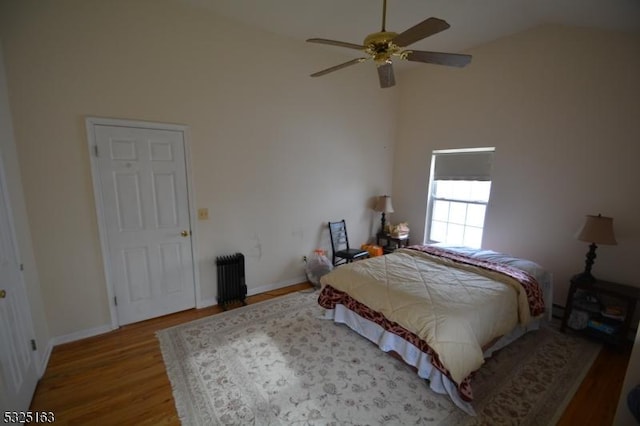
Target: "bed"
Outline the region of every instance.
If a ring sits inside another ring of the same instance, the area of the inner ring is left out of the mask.
[[[534,262],[487,250],[476,250],[459,247],[444,247],[425,245],[399,249],[393,253],[340,266],[322,277],[318,302],[325,310],[324,318],[345,324],[353,330],[378,345],[381,350],[394,353],[416,369],[419,376],[428,380],[432,391],[448,395],[457,406],[473,416],[471,380],[474,373],[493,352],[507,345],[527,332],[538,329],[542,322],[551,318],[552,275]]]

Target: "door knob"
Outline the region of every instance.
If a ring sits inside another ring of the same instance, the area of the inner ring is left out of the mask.
[[[188,237],[190,233],[188,230],[184,230],[181,232],[181,236],[184,237]]]
[[[2,289],[1,291],[0,289],[0,299],[4,299],[6,296],[6,290]]]

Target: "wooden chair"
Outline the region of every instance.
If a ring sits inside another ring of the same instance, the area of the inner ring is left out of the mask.
[[[346,263],[350,263],[354,260],[361,259],[369,257],[369,253],[365,250],[355,249],[350,248],[349,243],[345,220],[344,219],[338,222],[328,222],[330,233],[333,256],[332,261],[333,265],[336,266]]]

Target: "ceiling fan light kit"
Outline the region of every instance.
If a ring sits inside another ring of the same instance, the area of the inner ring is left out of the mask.
[[[359,50],[369,56],[357,58],[312,74],[311,77],[318,77],[343,68],[369,60],[373,60],[376,64],[380,82],[380,87],[385,88],[395,86],[395,79],[392,65],[394,56],[404,60],[450,66],[463,67],[471,61],[471,55],[412,50],[404,50],[403,48],[425,38],[445,30],[450,27],[446,21],[432,17],[427,19],[399,34],[394,32],[386,31],[385,27],[386,17],[386,0],[383,0],[383,14],[381,31],[370,34],[365,38],[362,45],[334,40],[318,38],[310,38],[307,42],[331,45]]]

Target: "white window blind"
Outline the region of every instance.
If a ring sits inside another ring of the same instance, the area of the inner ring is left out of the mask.
[[[491,181],[491,170],[493,159],[493,151],[466,151],[462,152],[448,151],[434,151],[434,180],[457,180],[480,181]]]

